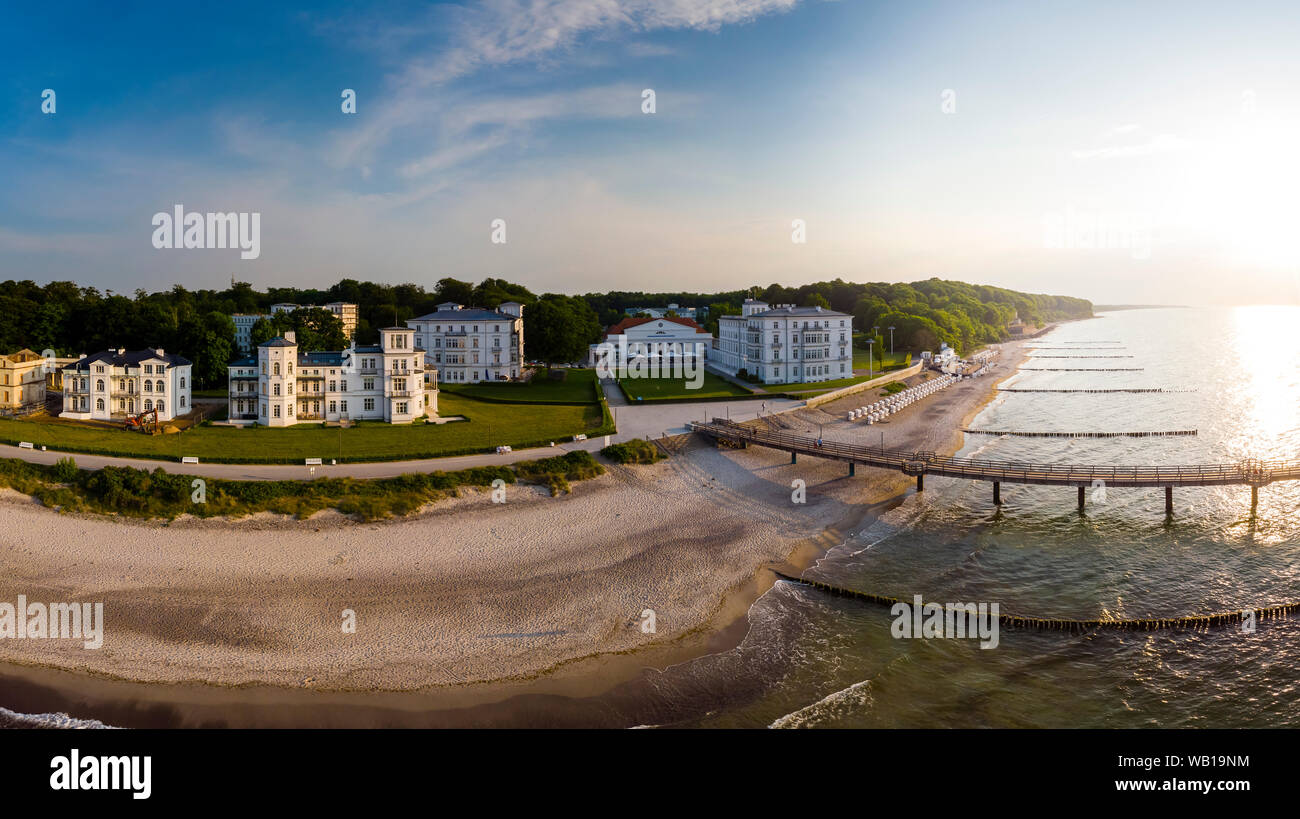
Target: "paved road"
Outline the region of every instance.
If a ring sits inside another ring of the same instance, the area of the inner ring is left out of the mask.
[[[761,412],[782,412],[802,406],[804,402],[787,399],[768,399],[652,405],[611,406],[619,432],[608,439],[613,443],[637,438],[654,438],[686,432],[687,422],[722,417],[737,421],[751,419]],[[419,460],[315,466],[314,476],[373,478],[394,476],[406,473],[464,469],[477,466],[496,465],[551,456],[579,449],[595,452],[606,444],[606,438],[515,451],[505,455],[483,454]],[[96,469],[106,466],[127,466],[150,470],[161,466],[170,472],[236,480],[306,479],[312,477],[311,467],[303,465],[255,464],[189,464],[148,459],[110,457],[70,453],[80,468]],[[35,463],[52,464],[69,453],[24,449],[0,444],[0,457],[18,458]]]

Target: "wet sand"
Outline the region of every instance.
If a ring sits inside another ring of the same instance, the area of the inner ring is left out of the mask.
[[[159,698],[204,699],[218,686],[255,686],[219,695],[237,701],[255,690],[325,696],[322,692],[435,692],[448,708],[538,692],[580,695],[599,692],[649,666],[662,667],[739,641],[748,607],[774,580],[767,566],[797,572],[910,491],[912,480],[897,473],[863,469],[852,479],[843,464],[807,458],[792,466],[786,453],[763,449],[721,450],[693,437],[681,437],[674,458],[653,466],[619,467],[557,499],[534,488],[511,487],[505,505],[478,491],[436,504],[417,516],[389,523],[358,524],[328,512],[300,522],[264,515],[238,522],[184,519],[167,524],[60,515],[9,492],[0,507],[8,538],[0,546],[0,600],[104,601],[106,626],[103,649],[89,650],[72,640],[0,640],[0,659],[37,679],[74,678],[180,684],[148,687]],[[887,447],[952,452],[961,446],[961,429],[995,394],[995,385],[1013,373],[1024,344],[1008,343],[992,375],[961,382],[871,427],[845,420],[848,410],[872,400],[863,394],[780,416],[797,430],[820,431],[824,438],[874,444],[883,431]],[[791,503],[792,480],[806,481],[807,503]],[[356,612],[356,633],[342,631],[344,609]],[[644,629],[646,609],[654,612],[654,631]]]

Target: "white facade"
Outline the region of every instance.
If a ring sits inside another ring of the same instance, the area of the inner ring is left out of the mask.
[[[408,328],[386,328],[380,332],[381,345],[326,352],[300,352],[293,331],[259,345],[256,357],[236,362],[229,367],[229,421],[234,424],[257,424],[280,427],[301,423],[355,420],[381,420],[388,423],[409,423],[424,416],[437,416],[437,372],[425,367],[425,352],[413,343],[414,332]]]
[[[59,417],[81,420],[124,420],[127,416],[150,410],[157,410],[158,421],[166,421],[191,412],[192,363],[178,355],[166,353],[162,348],[130,352],[120,348],[83,357],[63,368],[63,410]]]
[[[233,314],[231,318],[235,326],[235,345],[238,352],[246,354],[250,353],[252,349],[251,331],[254,324],[259,320],[264,318],[269,319],[270,315],[258,314]]]
[[[522,313],[524,305],[513,302],[502,303],[497,310],[467,307],[450,302],[437,305],[435,312],[406,321],[415,334],[415,345],[426,350],[428,366],[437,371],[439,381],[445,383],[470,383],[517,380],[522,372],[524,342]]]
[[[676,318],[628,318],[609,328],[602,341],[589,347],[589,365],[607,372],[623,373],[626,368],[644,364],[653,372],[665,372],[674,368],[704,366],[714,338],[690,319]]]
[[[761,301],[746,299],[742,307],[742,316],[719,316],[719,333],[712,359],[713,366],[733,376],[742,370],[766,383],[805,383],[849,378],[853,375],[852,356],[852,316],[820,307],[797,307],[793,305],[779,305],[774,308]]]

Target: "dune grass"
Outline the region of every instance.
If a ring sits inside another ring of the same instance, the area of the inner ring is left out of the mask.
[[[570,490],[570,481],[589,479],[606,471],[587,451],[576,451],[552,458],[446,472],[414,473],[379,479],[323,478],[307,481],[236,481],[171,474],[160,468],[151,471],[124,467],[108,467],[97,470],[79,470],[71,457],[52,465],[33,464],[19,459],[0,459],[0,485],[32,496],[46,506],[65,511],[170,519],[186,513],[201,517],[228,516],[239,517],[266,511],[304,518],[329,507],[363,521],[411,514],[430,502],[457,495],[461,487],[494,487],[521,481],[548,486],[554,496]]]

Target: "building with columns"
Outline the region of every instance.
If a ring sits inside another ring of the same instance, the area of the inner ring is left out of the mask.
[[[275,427],[306,423],[376,420],[397,424],[437,415],[437,371],[425,366],[425,352],[414,343],[414,331],[403,326],[381,329],[379,346],[352,346],[340,351],[300,351],[293,331],[259,344],[256,356],[237,361],[229,366],[229,423],[236,425],[258,424]]]
[[[852,316],[821,307],[775,306],[752,299],[745,299],[740,316],[719,316],[719,332],[711,362],[717,369],[732,375],[743,373],[755,376],[763,383],[777,384],[828,381],[852,377]]]

